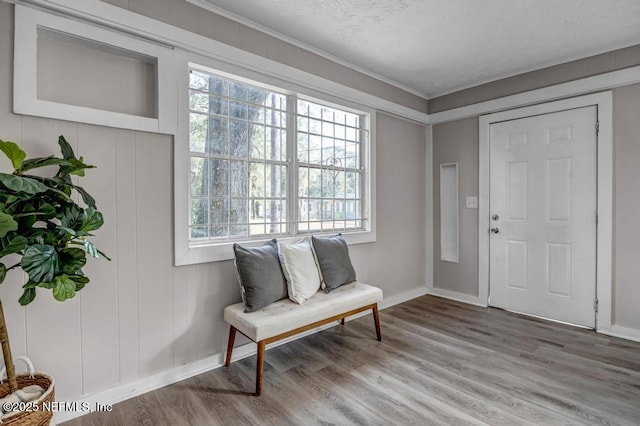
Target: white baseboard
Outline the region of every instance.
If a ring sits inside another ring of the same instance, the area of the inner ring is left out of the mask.
[[[599,333],[607,335],[621,338],[637,342],[640,342],[640,329],[622,326],[621,325],[613,324],[609,329],[603,330],[597,330]]]
[[[487,307],[487,303],[482,301],[476,296],[471,295],[464,293],[457,292],[438,288],[428,288],[428,294],[440,297],[457,301],[474,305],[483,307]]]
[[[385,297],[382,302],[379,303],[379,308],[384,309],[416,298],[422,296],[427,295],[428,290],[425,284],[421,287],[413,290],[408,291],[389,297]]]
[[[107,390],[83,397],[77,401],[77,406],[81,407],[84,403],[90,407],[95,407],[97,403],[103,406],[108,404],[112,405],[157,389],[224,366],[224,352],[168,370],[133,382],[116,386]],[[381,310],[427,294],[427,287],[423,287],[412,290],[383,299],[378,305]],[[256,346],[253,342],[235,347],[233,351],[233,362],[256,354]],[[340,322],[328,324],[280,341],[267,346],[267,349],[290,342],[332,327]],[[58,424],[90,413],[90,411],[61,411],[54,414],[54,423]],[[348,318],[352,320],[369,313],[363,312]]]

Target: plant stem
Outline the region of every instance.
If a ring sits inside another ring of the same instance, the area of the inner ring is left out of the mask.
[[[15,369],[11,352],[8,333],[6,327],[5,318],[2,306],[2,303],[0,299],[0,343],[2,347],[2,351],[8,379],[9,383],[10,392],[12,393],[19,389],[18,388],[15,372]]]

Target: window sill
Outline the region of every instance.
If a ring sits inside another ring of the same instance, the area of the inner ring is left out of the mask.
[[[185,252],[180,253],[176,252],[175,266],[180,266],[221,261],[232,260],[234,257],[233,247],[234,241],[220,243],[189,246]],[[343,236],[349,245],[371,243],[376,241],[376,235],[375,231],[364,231],[344,233]],[[250,246],[259,246],[272,239],[266,238],[239,242],[239,244]],[[306,236],[304,235],[276,238],[280,241],[296,241]],[[309,235],[335,235],[336,231],[331,233],[318,233]]]

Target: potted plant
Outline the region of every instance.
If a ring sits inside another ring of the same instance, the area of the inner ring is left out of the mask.
[[[54,299],[61,301],[71,298],[89,282],[82,270],[86,262],[86,254],[96,258],[101,255],[109,260],[88,238],[103,225],[103,215],[97,210],[94,198],[72,180],[72,176],[84,176],[85,170],[95,166],[85,164],[82,157],[77,158],[68,142],[60,135],[58,142],[63,157],[54,156],[26,159],[26,154],[15,143],[0,140],[0,149],[10,161],[14,169],[13,173],[0,173],[0,285],[4,280],[9,270],[20,267],[27,275],[27,281],[23,286],[23,293],[19,300],[20,305],[27,305],[35,299],[37,288],[52,290]],[[0,398],[17,390],[19,386],[14,367],[2,305],[0,300],[0,339],[8,380],[8,392],[0,391]],[[38,170],[38,176],[31,173],[40,168],[50,171],[50,177],[44,177],[43,170]],[[73,199],[77,193],[83,201],[84,208]]]

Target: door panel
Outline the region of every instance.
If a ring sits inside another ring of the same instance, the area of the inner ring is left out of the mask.
[[[593,304],[596,292],[596,168],[597,164],[596,107],[582,108],[492,124],[490,128],[490,210],[491,214],[490,265],[490,305],[501,308],[590,327],[596,325]]]

